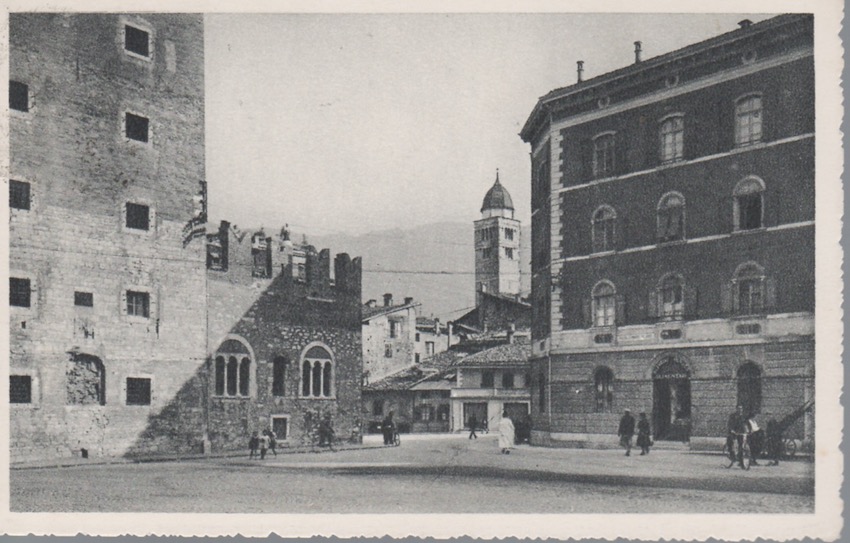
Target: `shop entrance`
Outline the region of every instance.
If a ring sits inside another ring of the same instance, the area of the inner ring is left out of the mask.
[[[669,357],[657,368],[653,376],[653,423],[654,435],[657,440],[684,441],[689,441],[691,422],[691,401],[690,378],[689,373],[686,368],[673,357]]]
[[[476,424],[478,429],[484,429],[488,427],[486,426],[487,420],[487,402],[465,402],[463,405],[463,420],[465,429],[469,429],[469,421],[472,416],[475,416]]]

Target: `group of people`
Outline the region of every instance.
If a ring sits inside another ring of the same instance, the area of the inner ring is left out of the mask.
[[[637,438],[636,445],[642,449],[640,455],[646,455],[650,453],[650,448],[653,444],[651,433],[651,427],[645,412],[639,413],[639,420],[636,422],[629,409],[625,409],[624,414],[620,421],[618,429],[618,436],[622,447],[626,449],[625,456],[631,456],[632,440],[634,438],[636,426],[637,426]]]
[[[267,428],[260,434],[255,430],[249,440],[249,459],[254,459],[257,455],[258,450],[259,452],[258,458],[264,460],[269,448],[276,457],[276,435],[271,429]]]
[[[731,465],[737,462],[741,468],[745,468],[744,446],[745,440],[749,447],[749,465],[759,465],[757,460],[765,451],[769,460],[768,466],[777,466],[782,452],[782,433],[778,424],[773,418],[768,422],[766,431],[761,429],[757,423],[755,413],[746,417],[740,404],[728,418],[726,448]]]

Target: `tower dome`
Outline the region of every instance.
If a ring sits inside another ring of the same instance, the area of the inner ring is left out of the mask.
[[[512,199],[508,192],[500,183],[498,169],[494,186],[489,189],[484,198],[482,205],[481,212],[488,210],[514,210]]]

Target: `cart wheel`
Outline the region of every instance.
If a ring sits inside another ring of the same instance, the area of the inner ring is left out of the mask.
[[[797,451],[797,447],[796,440],[792,438],[788,438],[783,441],[783,450],[785,458],[794,458]]]
[[[393,438],[393,442],[394,446],[400,446],[400,435],[397,433],[395,433]]]

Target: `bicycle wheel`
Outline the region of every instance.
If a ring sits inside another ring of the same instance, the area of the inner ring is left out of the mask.
[[[394,446],[400,446],[400,437],[399,433],[396,432],[393,437],[393,442]]]
[[[797,447],[796,440],[792,438],[788,438],[783,440],[783,457],[789,459],[795,457],[797,451]]]

